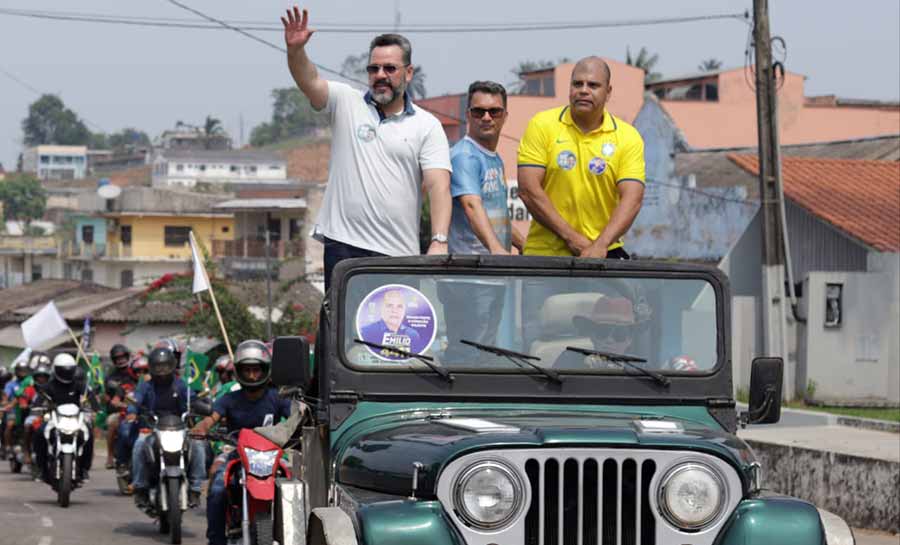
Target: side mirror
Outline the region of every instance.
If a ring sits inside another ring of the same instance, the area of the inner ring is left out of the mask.
[[[302,337],[277,337],[273,345],[272,368],[272,381],[277,386],[296,386],[306,391],[311,384],[313,374],[310,367],[309,348],[308,341]]]
[[[741,415],[741,425],[752,424],[776,424],[780,419],[782,396],[783,370],[783,359],[779,357],[760,357],[753,360],[751,370],[751,378],[749,398],[749,410]]]

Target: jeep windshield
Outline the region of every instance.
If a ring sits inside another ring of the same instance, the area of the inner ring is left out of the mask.
[[[361,273],[350,276],[343,299],[341,344],[345,363],[354,369],[429,372],[423,363],[409,357],[409,353],[430,356],[434,364],[453,372],[520,373],[524,370],[499,351],[480,350],[464,340],[533,356],[529,363],[564,374],[636,374],[635,370],[590,351],[634,357],[637,365],[662,374],[687,375],[707,375],[716,368],[718,331],[715,290],[708,281],[698,278],[632,276],[569,276],[557,271],[558,276],[506,274],[433,274]],[[371,345],[399,348],[406,355]]]

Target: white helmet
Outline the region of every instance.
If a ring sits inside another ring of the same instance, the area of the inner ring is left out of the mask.
[[[67,384],[72,382],[75,377],[77,367],[77,363],[73,356],[67,353],[60,353],[53,359],[53,377],[58,381]]]

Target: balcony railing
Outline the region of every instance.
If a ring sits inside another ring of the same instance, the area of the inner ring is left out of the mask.
[[[60,244],[60,256],[67,258],[95,259],[106,256],[106,245],[104,244],[78,242],[69,240],[65,241]]]
[[[266,258],[266,241],[244,238],[233,240],[213,240],[213,257],[250,258]],[[269,246],[269,256],[274,259],[281,259],[293,257],[299,257],[303,255],[303,241],[298,239],[293,241],[283,241],[271,242]]]
[[[58,248],[56,239],[52,236],[28,236],[0,235],[0,253],[43,254],[50,254],[57,253]]]

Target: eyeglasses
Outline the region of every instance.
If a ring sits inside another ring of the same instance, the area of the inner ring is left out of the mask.
[[[489,114],[491,118],[495,119],[503,115],[506,109],[498,107],[491,108],[469,107],[469,113],[475,118],[480,119],[484,117],[485,113]]]
[[[634,326],[630,325],[600,324],[596,324],[592,326],[594,329],[590,335],[592,339],[603,341],[609,338],[616,342],[620,342],[633,338]]]
[[[397,66],[399,65],[389,64],[380,65],[378,64],[370,64],[366,66],[366,72],[370,75],[374,75],[378,74],[381,69],[388,75],[392,75],[396,73],[399,69],[407,66],[408,65]]]

